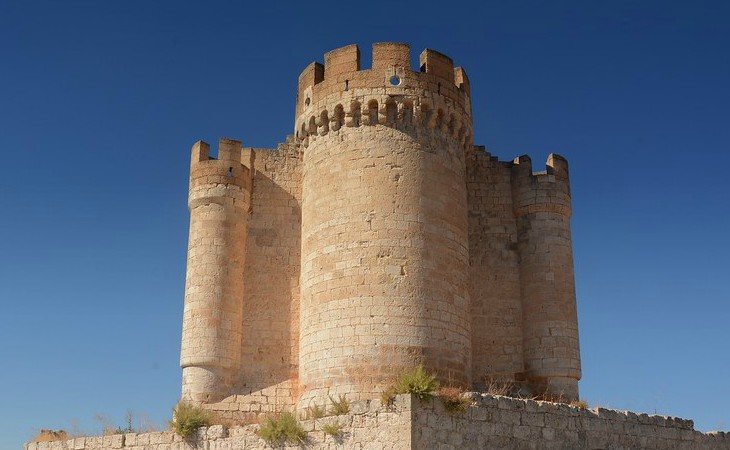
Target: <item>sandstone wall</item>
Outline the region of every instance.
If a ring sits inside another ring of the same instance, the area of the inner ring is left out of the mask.
[[[467,285],[468,249],[464,150],[470,145],[471,124],[469,103],[462,79],[457,86],[452,60],[431,50],[423,53],[424,72],[411,71],[408,46],[400,44],[376,44],[373,48],[373,64],[370,70],[359,70],[359,54],[353,45],[327,53],[322,74],[315,64],[303,72],[300,84],[296,132],[303,152],[302,203],[302,275],[300,363],[301,406],[345,393],[353,399],[374,398],[400,373],[420,363],[445,380],[470,385],[470,326]]]
[[[268,393],[273,389],[280,405],[292,402],[291,388],[296,388],[299,341],[299,291],[301,228],[301,176],[300,161],[296,146],[290,143],[283,143],[276,150],[254,149],[254,165],[251,216],[249,221],[244,278],[243,315],[241,370],[237,381],[236,394],[247,395],[266,389]]]
[[[449,415],[438,400],[421,403],[414,400],[412,411],[412,448],[449,450],[466,449],[698,449],[730,449],[730,433],[719,432],[706,434],[694,430],[692,420],[597,408],[589,410],[576,408],[562,404],[474,394],[475,404],[465,414]]]
[[[180,361],[183,372],[183,398],[197,402],[215,402],[228,395],[241,368],[240,349],[242,322],[243,274],[251,192],[250,158],[247,165],[243,164],[244,155],[240,141],[220,139],[217,159],[211,158],[209,145],[201,141],[193,146],[191,158],[189,193],[190,225],[187,264],[181,356]]]
[[[488,379],[514,381],[515,375],[524,372],[522,345],[522,306],[519,271],[519,256],[517,250],[517,228],[513,207],[510,163],[500,162],[481,147],[474,147],[467,153],[467,179],[469,226],[470,290],[472,325],[472,378],[475,386],[483,387]]]
[[[557,155],[550,154],[544,172],[534,172],[530,158],[526,156],[517,157],[512,166],[512,193],[517,224],[523,315],[523,349],[525,369],[536,393],[546,392],[570,401],[578,398],[578,384],[581,374],[570,218],[572,209],[567,160]]]
[[[473,394],[474,404],[463,413],[453,414],[446,412],[438,399],[421,402],[407,395],[398,396],[392,407],[384,408],[378,401],[353,403],[349,414],[301,422],[308,433],[307,449],[416,449],[420,450],[497,449],[730,449],[730,432],[702,433],[694,430],[691,420],[603,409],[585,410],[559,404]],[[199,431],[198,436],[186,441],[170,432],[117,435],[101,437],[83,437],[63,441],[26,444],[25,450],[98,450],[102,449],[161,450],[205,449],[209,450],[258,449],[272,448],[256,436],[257,425],[229,428],[214,426]],[[323,425],[335,421],[343,425],[343,434],[336,439],[321,431]],[[276,448],[306,448],[296,446]]]

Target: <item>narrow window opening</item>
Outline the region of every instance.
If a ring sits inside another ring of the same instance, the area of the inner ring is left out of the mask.
[[[349,90],[349,80],[345,80],[345,85],[344,89],[345,91]]]

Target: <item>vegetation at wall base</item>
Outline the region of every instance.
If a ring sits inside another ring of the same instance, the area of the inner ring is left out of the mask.
[[[301,444],[305,442],[307,437],[307,433],[292,413],[286,412],[277,417],[268,417],[265,419],[257,433],[259,437],[271,445],[275,445],[283,440],[292,444]]]
[[[350,409],[349,401],[347,399],[345,395],[340,395],[338,399],[334,399],[331,395],[329,398],[332,403],[332,406],[329,412],[333,415],[338,415],[347,414]]]
[[[456,414],[464,412],[471,402],[468,398],[463,397],[464,389],[454,386],[447,387],[442,387],[437,391],[437,395],[442,402],[446,411],[452,414]]]
[[[327,434],[334,437],[340,436],[342,432],[342,425],[337,422],[333,422],[325,424],[322,427],[322,431]]]
[[[434,375],[427,373],[421,364],[413,370],[403,373],[400,377],[396,385],[396,393],[408,393],[414,395],[421,400],[429,399],[439,388],[439,383]]]
[[[171,429],[176,433],[182,437],[190,437],[200,428],[210,425],[212,421],[212,416],[210,412],[202,407],[181,401],[173,408],[173,418],[169,423]]]

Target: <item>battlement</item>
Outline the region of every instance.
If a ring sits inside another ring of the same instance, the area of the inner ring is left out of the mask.
[[[382,106],[388,98],[403,98],[415,108],[412,114],[416,114],[422,102],[427,110],[453,110],[456,116],[463,116],[471,125],[471,111],[469,81],[464,68],[455,67],[451,58],[435,50],[425,49],[419,56],[419,69],[413,71],[409,46],[402,43],[385,42],[373,44],[371,69],[361,68],[361,54],[357,45],[350,45],[327,52],[324,57],[324,65],[317,62],[310,63],[299,76],[297,97],[295,130],[299,139],[303,138],[301,124],[310,117],[317,117],[323,109],[333,110],[336,104],[344,100],[357,101],[362,105],[371,102],[366,97],[375,98]],[[307,122],[304,132],[312,135]]]
[[[527,155],[522,155],[516,158],[512,162],[512,166],[520,176],[525,176],[529,174],[532,177],[539,179],[544,182],[567,181],[569,180],[568,160],[559,154],[551,153],[547,158],[544,171],[533,171],[531,158]]]
[[[202,140],[198,141],[193,145],[191,153],[190,181],[189,188],[189,203],[191,207],[203,201],[208,201],[212,198],[216,198],[220,201],[227,197],[241,197],[236,204],[243,207],[250,197],[252,186],[252,177],[255,152],[250,149],[243,149],[241,141],[227,138],[220,138],[218,146],[218,158],[210,156],[210,145]],[[225,187],[235,187],[236,193]]]
[[[249,149],[244,149],[240,140],[225,138],[220,138],[218,146],[218,158],[210,156],[210,145],[206,142],[202,140],[197,141],[192,147],[191,164],[197,164],[203,162],[213,161],[228,162],[235,161],[239,162],[250,169],[252,166],[253,152]]]
[[[339,79],[341,75],[351,74],[354,72],[384,69],[401,68],[416,72],[412,68],[411,61],[410,46],[405,43],[387,42],[373,43],[371,69],[361,69],[361,55],[358,45],[352,44],[329,51],[324,56],[325,63],[312,62],[302,71],[299,77],[299,92],[327,80]],[[463,68],[455,67],[452,59],[440,52],[428,48],[423,50],[419,56],[419,72],[452,83],[458,88],[468,88],[468,79]]]
[[[512,180],[515,214],[520,215],[538,212],[553,212],[569,216],[571,212],[571,200],[568,163],[566,159],[558,154],[550,154],[547,159],[544,171],[533,171],[531,157],[524,155],[515,158],[512,163]]]
[[[412,71],[409,45],[401,43],[386,42],[373,44],[372,68],[362,70],[360,50],[357,45],[350,45],[333,50],[325,54],[324,65],[312,62],[300,75],[296,109],[295,140],[306,148],[313,139],[344,128],[374,125],[382,125],[405,130],[423,130],[456,140],[467,150],[472,143],[472,127],[468,77],[462,68],[454,68],[452,58],[430,49],[424,50],[420,56],[420,71]]]

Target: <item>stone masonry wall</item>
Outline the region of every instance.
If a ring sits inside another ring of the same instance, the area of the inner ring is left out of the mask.
[[[562,404],[479,394],[473,393],[474,405],[463,414],[449,415],[438,400],[423,402],[414,401],[412,405],[412,448],[448,450],[465,449],[640,449],[730,449],[730,433],[720,432],[704,433],[694,430],[692,420],[600,408],[590,409],[581,409]]]
[[[359,52],[353,45],[327,53],[322,74],[316,64],[305,70],[300,80],[296,133],[302,154],[302,224],[300,382],[300,407],[345,394],[353,400],[374,398],[401,373],[421,363],[444,381],[470,385],[470,320],[468,304],[468,241],[464,153],[470,147],[471,123],[469,102],[462,71],[455,69],[450,59],[430,50],[422,54],[423,71],[412,71],[408,46],[400,43],[374,44],[372,68],[360,70]]]
[[[183,370],[183,398],[199,402],[217,401],[229,394],[236,375],[240,370],[240,345],[242,329],[244,263],[251,191],[251,167],[244,164],[245,155],[240,141],[220,139],[217,159],[211,159],[209,145],[201,141],[192,146],[189,192],[190,225],[183,322],[183,334],[180,363]]]
[[[449,414],[438,399],[422,402],[408,395],[399,395],[391,407],[383,407],[378,400],[353,402],[349,414],[302,421],[302,426],[309,432],[306,446],[283,446],[274,448],[345,449],[435,449],[442,450],[473,449],[730,449],[730,433],[721,432],[703,433],[694,430],[692,420],[596,408],[592,410],[575,408],[562,404],[517,399],[472,393],[473,405],[463,413]],[[197,437],[185,441],[171,432],[116,435],[100,437],[83,437],[62,441],[25,444],[25,450],[98,450],[102,449],[165,450],[204,449],[208,450],[261,449],[272,448],[255,435],[258,425],[227,428],[218,425],[199,430]],[[342,435],[336,438],[322,432],[322,425],[336,421],[342,425]]]
[[[289,143],[283,143],[275,150],[255,149],[252,203],[252,212],[249,224],[243,299],[242,369],[236,387],[236,394],[252,394],[267,388],[279,387],[279,404],[291,403],[291,392],[285,393],[297,376],[299,341],[299,279],[301,232],[301,180],[300,159],[295,146]]]
[[[467,153],[467,180],[469,227],[470,293],[472,324],[472,378],[474,386],[481,387],[490,379],[515,381],[515,375],[524,372],[522,346],[522,312],[519,270],[519,256],[517,252],[517,230],[513,207],[510,164],[499,161],[486,152],[483,147],[474,147]]]
[[[242,331],[242,338],[240,344],[242,365],[230,395],[217,402],[204,404],[206,408],[214,410],[222,419],[254,423],[261,414],[291,410],[298,391],[299,287],[301,232],[301,165],[297,147],[289,139],[274,149],[257,148],[245,150],[252,152],[253,187],[245,260]]]

